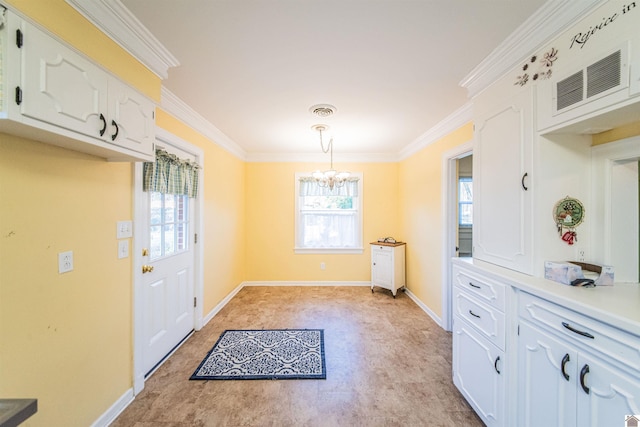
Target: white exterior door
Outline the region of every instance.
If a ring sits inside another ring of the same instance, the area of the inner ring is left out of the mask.
[[[141,200],[140,207],[143,219],[141,226],[141,242],[143,242],[140,291],[142,300],[136,308],[142,311],[141,322],[141,362],[143,371],[146,375],[171,352],[195,327],[195,291],[194,286],[195,244],[194,237],[196,229],[195,222],[196,200],[187,196],[137,191]],[[176,147],[170,146],[162,146],[166,150],[182,159],[194,160],[194,156]]]
[[[147,249],[144,256],[143,275],[144,315],[144,349],[143,360],[145,372],[149,372],[177,345],[194,329],[194,256],[191,226],[194,221],[189,197],[147,192],[149,224],[146,230]]]

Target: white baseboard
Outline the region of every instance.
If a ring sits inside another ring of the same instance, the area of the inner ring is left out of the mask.
[[[126,391],[116,402],[93,423],[91,427],[106,427],[110,425],[126,408],[134,399],[133,389],[131,388]]]
[[[245,281],[235,288],[219,303],[203,318],[202,326],[204,327],[225,305],[245,286]]]
[[[408,289],[405,288],[405,293],[428,315],[433,319],[436,324],[442,328],[442,319],[438,316],[430,309]]]

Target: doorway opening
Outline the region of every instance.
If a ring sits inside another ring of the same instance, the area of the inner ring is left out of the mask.
[[[472,181],[460,181],[461,178],[472,178],[472,151],[473,143],[470,141],[442,154],[442,205],[443,223],[445,227],[445,237],[442,250],[442,312],[441,327],[447,331],[452,331],[452,300],[451,277],[452,259],[461,255],[459,251],[461,244],[465,245],[465,256],[472,256],[472,225],[473,221],[472,206]],[[460,198],[460,185],[463,185],[463,191],[470,190],[470,194],[465,194]],[[464,223],[461,227],[460,221],[461,217]]]

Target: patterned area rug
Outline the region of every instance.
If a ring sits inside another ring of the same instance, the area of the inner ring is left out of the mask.
[[[320,329],[278,329],[274,330],[225,330],[214,346],[190,378],[192,380],[264,379],[326,379],[326,369],[324,351],[324,331]]]

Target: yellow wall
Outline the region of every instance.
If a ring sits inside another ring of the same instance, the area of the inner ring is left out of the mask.
[[[442,157],[444,153],[464,143],[471,141],[473,137],[473,125],[469,123],[436,142],[431,144],[416,154],[401,162],[399,166],[399,190],[398,204],[400,215],[401,233],[405,238],[407,243],[406,254],[407,282],[409,290],[438,316],[442,316],[442,275],[441,266],[442,262],[441,251],[445,235],[442,213]]]
[[[204,182],[202,183],[205,215],[203,219],[204,235],[201,241],[204,245],[204,315],[208,313],[237,286],[244,280],[245,248],[245,163],[159,108],[156,113],[156,122],[158,126],[201,148],[204,153]]]
[[[247,238],[246,279],[252,281],[370,281],[370,251],[368,243],[384,236],[393,236],[399,240],[404,240],[398,228],[397,187],[397,163],[347,163],[336,165],[337,169],[363,173],[363,222],[364,252],[360,254],[294,254],[295,190],[295,173],[312,171],[326,167],[326,164],[298,163],[248,163],[246,189],[246,234]],[[326,263],[326,270],[320,270],[320,262]]]
[[[117,259],[116,221],[133,218],[133,166],[128,163],[110,163],[95,157],[0,133],[0,397],[33,397],[38,399],[38,411],[24,426],[83,426],[92,424],[132,386],[133,370],[132,327],[132,258]],[[206,215],[204,219],[204,309],[205,315],[244,280],[244,203],[245,164],[164,112],[157,110],[157,125],[202,148],[205,156],[203,189]],[[160,98],[161,80],[93,27],[63,0],[10,0],[9,4],[73,45],[156,101]],[[61,275],[57,270],[57,253],[68,250],[74,251],[75,270]]]
[[[7,135],[0,135],[0,397],[38,397],[39,410],[28,425],[56,426],[90,425],[131,386],[132,369],[131,314],[131,258],[117,259],[116,221],[132,218],[131,188],[132,184],[132,164],[110,163],[98,158]],[[73,250],[75,267],[72,272],[58,274],[58,252]]]
[[[592,145],[594,146],[603,144],[627,138],[634,136],[640,135],[640,121],[613,129],[609,131],[604,132],[592,136]]]

